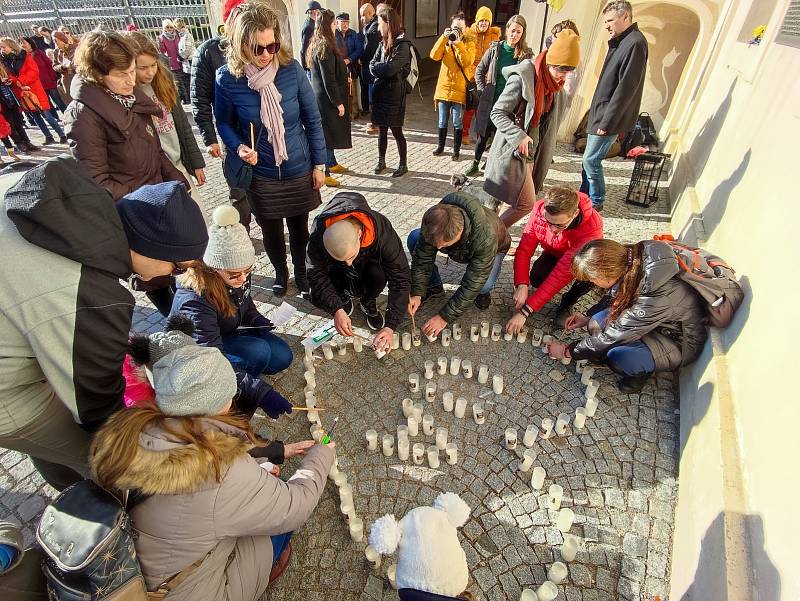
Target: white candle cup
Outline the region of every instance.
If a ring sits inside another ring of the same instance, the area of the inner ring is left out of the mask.
[[[575,429],[582,429],[585,427],[586,417],[586,411],[585,407],[579,407],[575,410],[574,425]]]
[[[424,376],[426,380],[431,380],[434,376],[434,369],[435,363],[431,360],[426,360],[424,364]]]
[[[310,411],[308,412],[307,413],[307,418],[310,423],[319,423],[319,413],[315,411]]]
[[[438,449],[445,450],[447,445],[448,437],[449,432],[447,428],[443,427],[438,427],[435,431],[435,443]]]
[[[589,381],[592,377],[595,371],[593,367],[587,365],[583,370],[581,374],[581,383],[584,385],[588,385]]]
[[[554,341],[554,337],[551,335],[544,335],[542,339],[542,342],[543,346],[547,346],[549,344]]]
[[[552,435],[554,424],[553,420],[550,418],[543,418],[541,426],[542,431],[541,436],[542,439],[548,439]]]
[[[316,408],[316,396],[314,391],[307,391],[304,393],[306,405],[307,408]]]
[[[571,358],[569,357],[564,357],[561,359],[561,363],[564,365],[569,365],[571,361]]]
[[[340,473],[337,466],[336,465],[332,465],[328,475],[328,478],[332,481],[334,481],[336,476]]]
[[[401,343],[403,350],[410,350],[412,346],[412,338],[411,333],[407,332],[403,332],[401,338]]]
[[[408,439],[409,433],[408,426],[405,424],[397,424],[397,438],[398,442],[403,439]]]
[[[588,360],[577,360],[575,366],[576,373],[581,374],[583,370],[588,363]]]
[[[520,597],[520,601],[538,601],[538,597],[535,592],[531,589],[523,589]]]
[[[340,488],[347,484],[347,475],[343,472],[339,471],[333,480],[337,487]]]
[[[571,419],[569,414],[565,413],[560,413],[557,417],[556,425],[555,426],[555,430],[558,436],[565,436],[567,433],[567,429]]]
[[[536,490],[540,490],[543,488],[544,482],[546,475],[545,468],[538,466],[533,468],[531,479],[531,484],[532,488]]]
[[[402,402],[402,410],[405,418],[413,415],[413,402],[411,398],[404,398]]]
[[[314,357],[313,353],[314,349],[304,344],[303,346],[304,348],[304,358],[313,361]]]
[[[563,533],[565,533],[569,531],[574,523],[575,515],[572,509],[568,508],[562,508],[559,512],[556,525],[559,530]]]
[[[325,360],[329,360],[333,359],[333,350],[330,344],[331,343],[323,343],[322,345],[322,349]]]
[[[504,385],[503,376],[499,374],[495,374],[492,379],[492,386],[494,394],[502,394],[504,389]]]
[[[542,342],[544,334],[542,329],[537,328],[532,331],[532,344],[534,347],[538,347],[542,345]]]
[[[447,457],[447,463],[454,466],[457,462],[457,444],[453,442],[448,442],[445,450]]]
[[[472,324],[470,330],[470,340],[473,342],[477,342],[480,337],[480,324]]]
[[[414,373],[409,375],[408,379],[409,385],[409,389],[411,393],[415,393],[419,391],[420,378],[418,374]]]
[[[529,448],[533,446],[538,436],[539,430],[535,425],[529,425],[526,429],[525,433],[523,437],[523,444]]]
[[[432,343],[436,341],[437,339],[437,335],[430,334],[426,334],[426,339],[427,337],[428,342]]]
[[[389,457],[393,455],[394,449],[394,439],[393,435],[389,434],[384,434],[382,440],[382,450],[384,456]]]
[[[391,586],[395,590],[397,590],[396,573],[396,565],[392,563],[387,569],[387,577]]]
[[[421,443],[415,443],[412,448],[412,455],[413,463],[417,465],[421,465],[424,461],[425,449],[425,445]]]
[[[451,331],[448,329],[444,329],[441,333],[441,342],[443,347],[448,347],[450,346],[451,338]]]
[[[348,501],[340,504],[340,511],[348,522],[355,514],[354,504],[350,501]]]
[[[519,463],[519,471],[526,472],[530,470],[536,457],[536,453],[531,449],[526,449],[523,453],[523,459]]]
[[[527,328],[524,327],[518,332],[517,337],[517,342],[520,343],[525,343],[527,339],[527,335],[528,333]]]
[[[339,493],[340,503],[347,503],[354,504],[351,487],[348,484],[339,489]]]
[[[410,443],[408,438],[398,439],[397,447],[398,453],[398,458],[402,461],[406,461],[409,459]]]
[[[447,357],[443,356],[439,356],[437,359],[437,373],[440,375],[445,375],[447,371],[448,363]]]
[[[413,412],[412,414],[419,424],[421,422],[424,409],[422,402],[418,402],[413,405]]]
[[[585,393],[585,397],[587,400],[595,398],[597,393],[599,390],[599,383],[592,379],[590,379],[587,386]]]
[[[478,382],[481,384],[486,384],[488,380],[489,373],[488,366],[484,365],[479,365],[478,374]]]
[[[308,386],[312,390],[316,388],[316,382],[315,373],[310,371],[304,371],[304,377],[306,382]]]
[[[490,335],[490,323],[487,321],[482,321],[480,325],[480,337],[483,338],[488,338]]]
[[[413,416],[408,416],[407,421],[408,431],[409,437],[416,437],[418,434],[419,421]]]
[[[427,455],[428,461],[430,468],[435,469],[439,468],[440,464],[439,450],[437,446],[431,445],[427,447]]]
[[[392,337],[391,348],[392,350],[396,350],[401,347],[400,346],[400,336],[398,332],[393,332]]]
[[[457,341],[460,341],[462,337],[462,328],[460,324],[458,323],[453,323],[452,325],[452,329],[453,339]]]
[[[507,331],[506,330],[503,334],[503,339],[506,341],[511,341],[514,337],[515,336],[511,333]]]
[[[491,337],[492,341],[499,341],[501,337],[502,333],[502,326],[499,324],[493,324],[491,331]]]
[[[452,412],[454,408],[454,395],[451,391],[447,391],[443,393],[443,407],[446,412]]]
[[[558,590],[556,586],[553,582],[547,581],[540,586],[539,586],[536,592],[538,601],[553,601],[558,595]]]
[[[473,365],[471,360],[464,359],[461,366],[463,375],[467,379],[471,379],[473,376]]]
[[[458,397],[455,403],[454,410],[454,417],[461,419],[465,417],[465,413],[467,405],[467,400],[462,397]]]
[[[370,564],[372,569],[378,569],[381,564],[381,556],[379,552],[374,548],[370,545],[368,545],[365,550],[365,556],[367,560]]]
[[[517,445],[517,432],[516,428],[507,428],[505,431],[505,447],[510,450],[516,449]]]
[[[303,362],[304,368],[308,371],[312,371],[310,372],[315,373],[316,369],[313,358],[305,357],[303,358]]]
[[[485,413],[484,408],[482,402],[474,402],[473,405],[473,416],[474,420],[477,425],[481,425],[485,423]]]
[[[564,537],[564,541],[560,548],[561,559],[566,562],[570,562],[575,560],[579,548],[578,539],[572,535],[566,534]]]
[[[337,351],[338,355],[342,356],[346,355],[347,349],[347,345],[346,341],[342,341],[337,347]]]
[[[458,356],[453,356],[450,360],[449,372],[451,376],[456,376],[459,374],[461,366],[461,358]]]
[[[349,520],[349,530],[351,538],[355,542],[361,542],[363,538],[363,520],[357,517]]]
[[[419,331],[415,331],[417,332],[412,332],[412,346],[417,347],[421,346],[421,342],[422,340],[421,335]]]
[[[547,574],[548,580],[555,584],[559,584],[564,581],[567,577],[568,573],[567,567],[564,563],[560,562],[554,562],[550,567]]]
[[[385,356],[386,356],[388,352],[382,349],[376,349],[374,352],[376,359],[381,359]]]
[[[430,436],[434,434],[434,416],[429,414],[424,415],[422,420],[423,434],[426,436]]]
[[[324,430],[322,428],[319,424],[313,424],[310,431],[312,438],[315,443],[319,443],[321,439],[324,434]]]
[[[425,388],[425,397],[427,402],[434,402],[436,397],[436,382],[427,382]]]
[[[356,337],[354,338],[353,339],[353,343],[354,351],[357,353],[361,353],[363,350],[363,342],[360,338]]]
[[[556,511],[556,510],[560,509],[563,496],[563,486],[556,484],[552,484],[548,489],[548,497],[547,501],[548,509]]]
[[[599,401],[595,398],[587,400],[585,406],[586,416],[590,418],[595,415],[599,405]]]

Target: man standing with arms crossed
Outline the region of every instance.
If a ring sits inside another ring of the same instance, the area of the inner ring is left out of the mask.
[[[591,104],[587,128],[588,139],[583,158],[582,182],[580,191],[589,195],[596,210],[602,211],[605,199],[605,183],[602,162],[611,146],[620,133],[628,133],[633,127],[639,114],[648,56],[648,43],[636,24],[632,22],[633,10],[630,2],[623,0],[614,0],[606,5],[602,12],[605,28],[610,33],[609,48]]]

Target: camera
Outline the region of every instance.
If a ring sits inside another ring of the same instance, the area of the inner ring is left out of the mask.
[[[459,41],[462,35],[462,31],[460,27],[451,28],[451,31],[448,36],[448,40],[451,42],[455,42]]]

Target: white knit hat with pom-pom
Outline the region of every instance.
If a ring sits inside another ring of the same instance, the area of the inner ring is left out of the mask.
[[[369,542],[379,553],[389,555],[399,549],[396,576],[396,582],[399,589],[408,588],[440,595],[455,597],[467,589],[469,576],[466,556],[458,540],[457,529],[465,524],[471,512],[469,506],[455,493],[442,493],[436,499],[433,507],[419,507],[412,510],[398,522],[393,515],[386,515],[376,521],[370,528]]]
[[[209,267],[226,270],[239,270],[251,267],[255,261],[255,249],[244,226],[239,221],[239,213],[232,205],[218,206],[213,212],[212,223],[208,230],[209,239],[203,260]]]

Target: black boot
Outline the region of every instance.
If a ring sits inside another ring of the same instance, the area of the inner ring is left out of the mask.
[[[433,152],[433,156],[439,156],[443,154],[447,136],[447,128],[438,128],[438,144],[437,148]]]
[[[391,177],[400,177],[409,172],[406,164],[405,162],[401,162],[396,170],[392,173]]]
[[[307,300],[310,299],[310,288],[305,265],[300,266],[295,266],[294,270],[295,282],[301,297]]]
[[[452,160],[455,161],[459,160],[460,156],[460,150],[462,142],[463,129],[455,129],[454,132],[454,139]]]
[[[282,297],[286,295],[287,291],[289,274],[287,265],[284,263],[282,267],[275,267],[276,271],[275,280],[272,287],[273,294],[278,297]]]
[[[621,392],[630,394],[639,393],[644,387],[653,374],[651,373],[644,373],[644,374],[633,376],[628,375],[621,378],[618,382],[618,387]]]
[[[380,157],[376,166],[374,170],[375,175],[376,174],[380,174],[387,168],[384,157]]]

